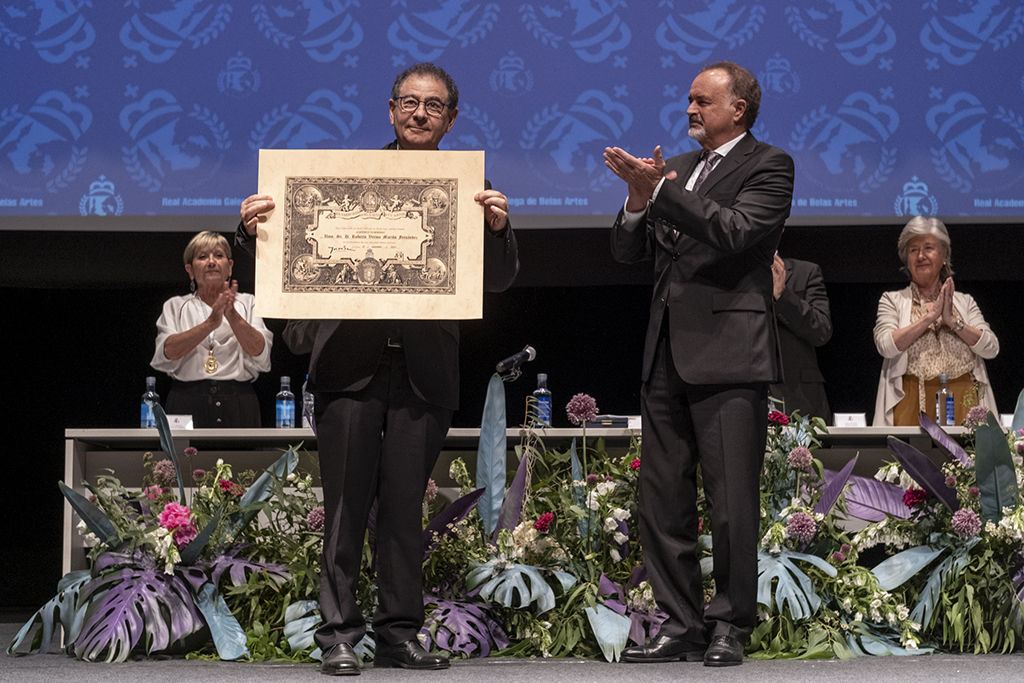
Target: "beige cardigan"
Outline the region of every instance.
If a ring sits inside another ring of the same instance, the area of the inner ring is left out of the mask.
[[[884,359],[878,386],[872,426],[892,426],[894,406],[905,396],[902,378],[907,369],[908,355],[906,351],[899,351],[893,341],[892,332],[911,324],[912,294],[910,286],[902,290],[884,293],[879,301],[874,336],[876,347]],[[981,338],[971,349],[977,356],[972,378],[987,388],[979,398],[980,403],[998,416],[985,364],[982,359],[992,359],[1000,352],[998,339],[984,319],[974,299],[969,295],[956,291],[954,295],[954,306],[966,323],[982,332]]]

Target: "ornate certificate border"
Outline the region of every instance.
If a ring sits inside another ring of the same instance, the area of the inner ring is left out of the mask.
[[[273,196],[276,206],[257,232],[256,312],[266,318],[470,319],[482,316],[482,261],[483,209],[471,199],[483,186],[483,152],[328,150],[260,150],[259,192]]]

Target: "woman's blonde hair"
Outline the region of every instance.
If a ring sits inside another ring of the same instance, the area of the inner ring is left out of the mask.
[[[184,252],[183,259],[185,265],[191,265],[197,252],[206,249],[212,249],[219,246],[223,249],[228,259],[231,259],[231,249],[229,243],[222,235],[209,231],[205,231],[197,234],[192,238],[186,247]]]
[[[898,239],[898,254],[905,267],[907,266],[909,242],[916,237],[930,235],[936,237],[943,249],[943,262],[940,272],[940,279],[944,280],[954,274],[951,265],[951,242],[946,227],[942,221],[933,217],[916,216],[909,221],[903,229]]]

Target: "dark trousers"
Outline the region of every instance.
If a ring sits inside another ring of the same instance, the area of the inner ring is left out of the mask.
[[[177,415],[183,414],[192,415],[194,428],[257,428],[261,426],[260,406],[251,382],[246,382],[227,380],[204,380],[189,382],[174,380],[165,405],[166,414]]]
[[[758,383],[739,385],[692,385],[681,380],[673,365],[670,347],[663,333],[657,347],[651,376],[641,391],[641,407],[643,431],[639,505],[641,538],[644,550],[644,560],[657,603],[669,616],[660,633],[701,646],[714,636],[727,635],[745,642],[756,625],[757,553],[759,538],[760,493],[759,478],[763,461],[767,429],[767,385]],[[701,569],[696,555],[698,534],[697,487],[698,464],[711,516],[716,593],[708,609],[704,610]]]
[[[388,347],[370,384],[358,392],[317,392],[315,405],[320,467],[325,509],[324,552],[321,573],[320,607],[322,623],[314,638],[323,651],[338,643],[357,644],[365,632],[365,619],[355,598],[370,508],[376,498],[376,557],[378,606],[372,622],[377,643],[393,645],[415,638],[424,622],[422,586],[422,502],[425,488],[450,426],[453,411],[424,402],[414,393],[407,374],[403,349]]]

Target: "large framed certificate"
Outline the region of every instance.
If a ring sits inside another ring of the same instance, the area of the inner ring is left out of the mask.
[[[273,196],[276,207],[259,226],[256,244],[256,312],[262,317],[296,319],[469,319],[482,317],[484,209],[472,197],[484,188],[484,152],[476,151],[259,150],[259,193]]]

